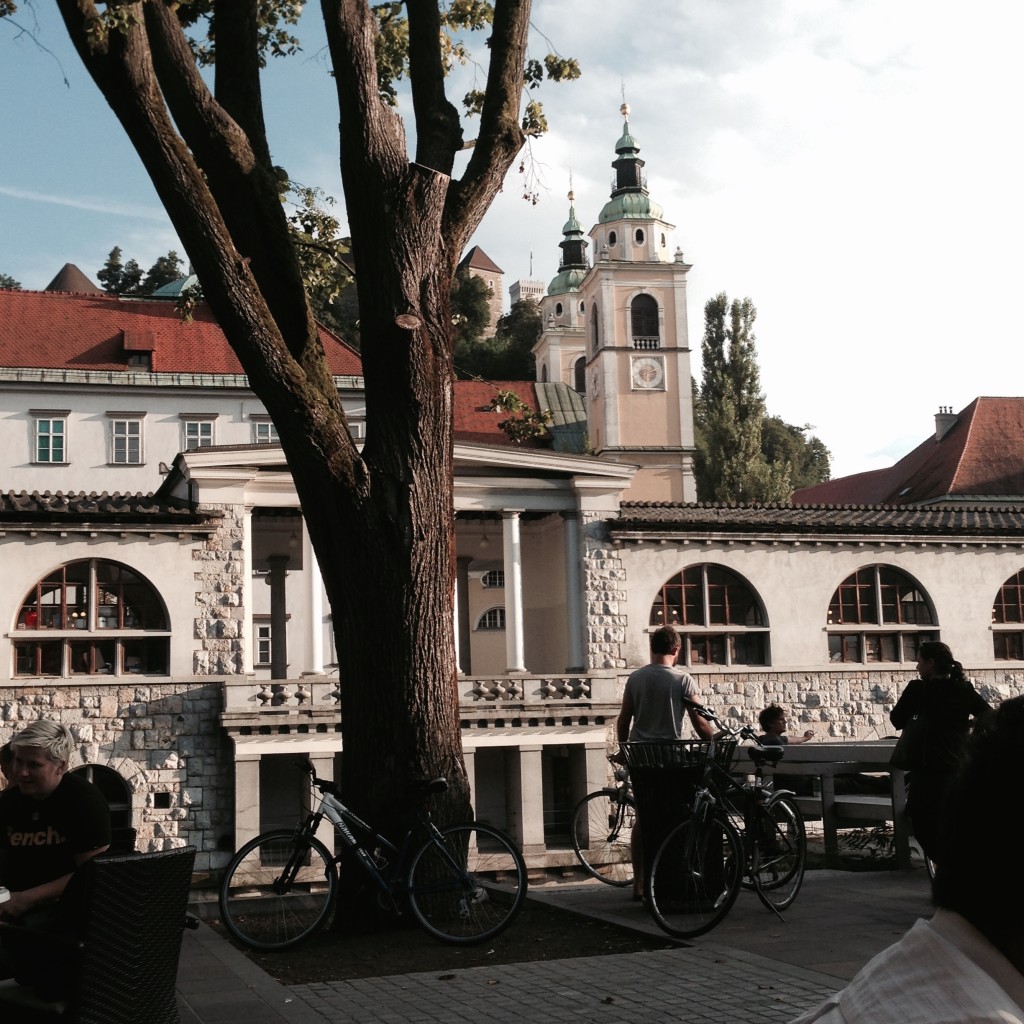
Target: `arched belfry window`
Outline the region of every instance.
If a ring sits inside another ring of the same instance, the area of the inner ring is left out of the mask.
[[[653,628],[666,624],[674,625],[684,640],[678,663],[689,665],[768,665],[768,637],[767,620],[760,600],[753,588],[737,574],[720,565],[706,563],[688,567],[668,580],[663,586],[652,605],[649,622]]]
[[[598,314],[596,303],[591,306],[591,328],[592,350],[596,352],[599,345],[599,337]]]
[[[835,591],[828,608],[827,625],[829,661],[848,663],[915,663],[921,642],[938,638],[937,621],[933,607],[918,583],[903,571],[887,565],[871,565],[863,568],[846,578]]]
[[[1024,661],[1024,570],[1020,570],[1003,583],[996,597],[992,611],[993,651],[996,660]]]
[[[580,394],[586,395],[586,362],[585,358],[581,356],[573,363],[573,388]]]
[[[65,564],[36,583],[20,605],[13,642],[16,676],[47,676],[169,674],[169,619],[160,595],[146,579],[119,563],[98,559],[86,559]]]
[[[642,294],[635,297],[632,301],[630,309],[631,315],[631,335],[634,349],[660,349],[660,334],[658,305],[655,299],[647,294]]]

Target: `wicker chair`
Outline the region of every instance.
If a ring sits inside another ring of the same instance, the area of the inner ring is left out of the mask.
[[[179,1024],[175,985],[195,849],[190,847],[166,852],[93,858],[77,871],[63,897],[80,923],[77,942],[60,939],[49,933],[29,929],[4,928],[7,935],[16,934],[19,947],[32,946],[40,964],[69,962],[70,990],[57,1002],[43,1000],[38,992],[14,981],[0,982],[0,1018],[7,1024],[62,1020],[82,1024]]]

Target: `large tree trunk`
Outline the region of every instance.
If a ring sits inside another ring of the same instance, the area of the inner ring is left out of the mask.
[[[460,746],[453,629],[454,543],[450,291],[457,258],[487,210],[523,140],[518,120],[530,0],[496,0],[480,135],[461,180],[449,178],[462,140],[458,114],[444,96],[438,5],[424,0],[408,4],[410,73],[417,126],[417,160],[409,162],[401,120],[380,98],[375,57],[377,21],[365,0],[321,0],[337,84],[341,127],[341,167],[357,269],[366,402],[366,442],[361,454],[353,441],[318,338],[277,190],[278,178],[264,133],[259,84],[259,9],[256,0],[217,0],[217,17],[233,19],[217,36],[216,97],[199,74],[172,3],[109,3],[102,16],[91,0],[58,0],[73,43],[142,158],[203,286],[207,300],[279,432],[323,575],[334,618],[342,684],[343,788],[348,800],[376,825],[400,833],[402,800],[414,780],[445,774],[453,786],[436,811],[443,820],[468,815],[468,788]]]

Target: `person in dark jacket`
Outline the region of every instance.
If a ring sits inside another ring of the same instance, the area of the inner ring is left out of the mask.
[[[903,732],[893,756],[893,764],[908,771],[908,811],[915,835],[925,855],[936,863],[939,859],[939,833],[945,794],[958,766],[964,742],[972,721],[991,711],[990,706],[973,687],[947,645],[938,641],[925,641],[920,646],[917,667],[918,677],[908,684],[890,714],[891,725]]]

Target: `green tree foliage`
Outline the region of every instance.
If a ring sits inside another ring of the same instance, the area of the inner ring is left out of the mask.
[[[476,377],[495,381],[506,380],[535,380],[536,366],[532,351],[542,328],[540,308],[535,300],[527,298],[514,303],[509,313],[499,319],[494,336],[471,343],[458,343],[455,352],[455,365],[460,378]]]
[[[490,291],[482,278],[463,268],[456,273],[451,292],[451,304],[456,356],[456,363],[458,367],[458,353],[465,348],[477,345],[483,337],[490,319]]]
[[[182,277],[183,261],[173,249],[165,255],[158,258],[144,275],[136,260],[130,259],[126,263],[122,262],[122,249],[116,245],[110,252],[104,265],[97,273],[97,277],[104,290],[111,294],[127,296],[149,295],[161,287]]]
[[[147,271],[138,291],[145,296],[151,294],[160,288],[183,277],[184,262],[175,251],[171,250],[166,255],[159,257]]]
[[[818,438],[804,436],[808,428],[796,428],[768,415],[761,389],[753,328],[757,313],[751,299],[731,300],[722,292],[705,305],[705,330],[702,346],[703,380],[695,390],[695,470],[699,500],[727,502],[788,502],[794,489],[830,478],[829,452]]]
[[[790,480],[793,491],[830,480],[831,472],[831,454],[822,441],[811,433],[814,428],[809,424],[799,427],[786,423],[778,416],[766,416],[762,423],[762,451],[768,464],[788,464],[790,468]]]
[[[454,552],[451,289],[457,262],[543,115],[534,102],[520,110],[527,83],[530,0],[419,0],[409,4],[320,0],[339,115],[337,147],[356,268],[363,373],[366,387],[365,444],[353,441],[317,329],[266,126],[259,73],[268,56],[292,51],[296,0],[194,0],[189,2],[56,0],[76,50],[141,159],[202,284],[206,300],[278,430],[332,608],[341,683],[342,784],[347,800],[390,833],[401,834],[401,808],[410,780],[447,775],[452,786],[437,808],[442,821],[470,810],[453,682],[456,672],[452,607]],[[446,69],[468,56],[476,32],[474,51],[486,69],[474,139],[467,139],[458,106],[446,94]],[[393,107],[398,79],[409,83],[409,131]],[[576,77],[574,61],[541,59],[546,77]]]
[[[21,290],[22,286],[20,282],[13,278],[12,276],[5,273],[0,273],[0,290]]]

